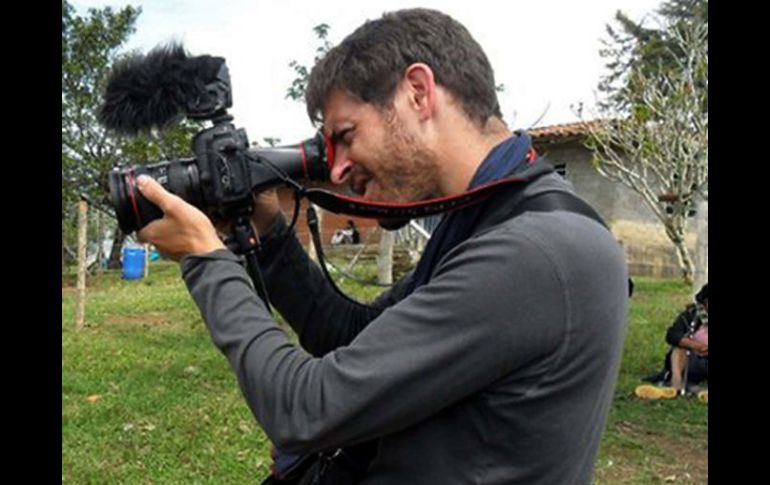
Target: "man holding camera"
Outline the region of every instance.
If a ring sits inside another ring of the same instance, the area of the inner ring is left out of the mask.
[[[270,300],[299,335],[301,348],[292,344],[254,293],[248,275],[235,255],[225,248],[208,217],[149,178],[139,177],[140,191],[166,214],[142,230],[139,236],[181,260],[183,276],[215,343],[230,361],[248,405],[272,441],[283,452],[303,454],[342,449],[328,460],[366,443],[372,452],[363,459],[351,458],[354,475],[364,484],[498,484],[589,483],[618,372],[627,306],[627,271],[622,252],[610,232],[599,222],[567,206],[550,210],[527,202],[547,194],[575,200],[571,186],[535,153],[525,132],[511,133],[502,120],[491,67],[481,48],[462,25],[437,11],[414,9],[395,12],[365,23],[319,61],[311,73],[306,96],[309,116],[322,124],[336,151],[330,181],[347,186],[365,200],[401,205],[454,196],[508,178],[494,193],[444,215],[416,269],[369,305],[356,304],[336,294],[294,236],[283,236],[286,225],[273,194],[261,193],[253,218],[263,243],[260,257]],[[382,220],[383,227],[395,227],[399,221]]]

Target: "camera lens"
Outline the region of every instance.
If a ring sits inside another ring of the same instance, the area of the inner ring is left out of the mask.
[[[198,174],[198,169],[194,159],[165,162],[144,166],[136,166],[125,169],[115,169],[110,172],[108,181],[111,201],[116,213],[120,230],[127,234],[137,231],[156,219],[163,217],[163,213],[159,208],[144,197],[136,185],[136,179],[141,175],[147,175],[158,181],[168,191],[177,195],[197,207],[201,208],[203,203]]]

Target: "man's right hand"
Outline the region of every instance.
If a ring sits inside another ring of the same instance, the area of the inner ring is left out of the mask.
[[[274,223],[281,210],[278,195],[276,189],[270,189],[254,195],[254,207],[251,218],[253,226],[257,231],[259,235],[265,234]]]
[[[270,229],[281,209],[276,189],[270,189],[257,194],[253,194],[254,204],[253,211],[251,217],[251,222],[258,235],[263,235]],[[231,229],[231,221],[218,219],[213,222],[218,232],[225,237],[229,236]]]

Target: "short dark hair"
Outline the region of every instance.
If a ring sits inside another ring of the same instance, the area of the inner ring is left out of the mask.
[[[413,63],[423,62],[432,69],[436,83],[448,90],[460,105],[467,116],[482,125],[492,116],[502,117],[496,92],[493,71],[486,55],[464,26],[447,15],[434,10],[424,9],[407,9],[383,14],[380,19],[367,21],[319,60],[311,71],[306,90],[306,102],[309,118],[320,123],[328,96],[336,88],[362,101],[385,107],[391,103],[398,84],[406,68]]]

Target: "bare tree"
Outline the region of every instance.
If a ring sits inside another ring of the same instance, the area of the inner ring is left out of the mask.
[[[701,200],[696,207],[696,218],[695,222],[696,230],[696,246],[694,262],[695,263],[694,282],[691,295],[694,299],[695,294],[701,289],[704,284],[708,282],[708,200]]]
[[[708,22],[696,22],[670,29],[670,33],[678,50],[685,53],[677,62],[676,68],[659,71],[652,77],[643,68],[630,72],[637,96],[629,114],[609,113],[610,108],[605,108],[597,123],[588,123],[589,145],[594,151],[594,165],[602,176],[621,183],[638,193],[664,226],[667,235],[675,246],[683,278],[689,284],[693,283],[693,263],[684,240],[689,218],[695,214],[696,204],[708,201]]]

